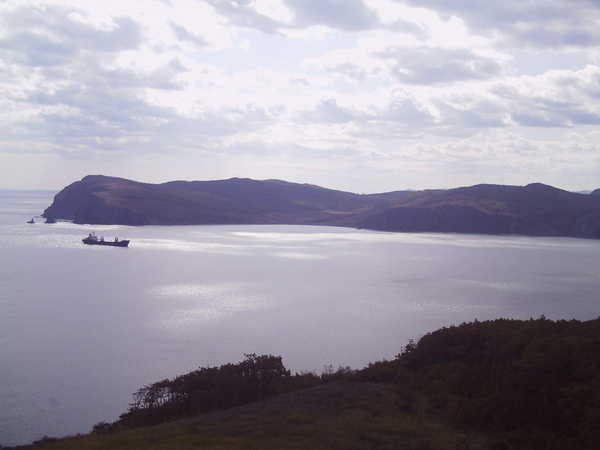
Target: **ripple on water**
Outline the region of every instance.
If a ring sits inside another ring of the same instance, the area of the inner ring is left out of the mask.
[[[252,287],[244,283],[223,283],[221,284],[183,284],[157,287],[150,290],[150,295],[164,302],[168,302],[170,306],[167,311],[163,310],[159,317],[155,317],[155,324],[160,327],[175,330],[181,330],[198,324],[221,321],[228,318],[237,313],[247,311],[255,311],[269,307],[272,303],[265,299],[264,295],[252,294]]]

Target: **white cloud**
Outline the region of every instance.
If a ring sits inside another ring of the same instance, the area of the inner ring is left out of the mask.
[[[542,3],[511,0],[505,2],[382,0],[218,0],[101,0],[90,2],[68,0],[10,1],[0,2],[0,156],[6,162],[0,171],[27,171],[14,165],[38,154],[66,164],[78,178],[87,161],[119,161],[119,171],[132,167],[146,181],[164,181],[193,173],[197,179],[233,176],[285,178],[352,190],[352,179],[366,192],[405,188],[408,182],[415,188],[463,185],[473,182],[530,182],[527,176],[565,188],[579,189],[600,187],[598,176],[597,138],[600,116],[599,10],[594,2],[557,0]],[[81,169],[76,169],[69,161],[81,161]],[[551,142],[539,133],[556,135]],[[22,182],[36,182],[25,174]],[[544,151],[550,156],[540,163]]]

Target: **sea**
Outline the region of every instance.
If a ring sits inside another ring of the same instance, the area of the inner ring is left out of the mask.
[[[391,233],[335,227],[267,225],[205,226],[94,226],[60,222],[48,225],[39,216],[51,203],[56,192],[4,190],[0,192],[0,446],[23,445],[42,438],[88,433],[99,422],[112,422],[126,411],[135,391],[145,385],[204,367],[241,362],[248,353],[282,356],[284,365],[294,373],[324,371],[328,366],[361,368],[375,361],[394,358],[411,339],[416,341],[427,332],[465,322],[500,318],[588,320],[600,317],[600,241],[566,238],[415,233]],[[84,246],[81,239],[91,233],[108,238],[130,239],[129,248]]]

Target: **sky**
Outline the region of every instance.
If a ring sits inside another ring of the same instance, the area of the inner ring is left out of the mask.
[[[210,180],[231,178],[278,179],[358,193],[372,193],[408,189],[450,188],[484,183],[518,185],[540,182],[571,191],[600,189],[600,2],[594,0],[95,0],[0,0],[0,189],[60,189],[92,173],[155,183],[177,180]]]

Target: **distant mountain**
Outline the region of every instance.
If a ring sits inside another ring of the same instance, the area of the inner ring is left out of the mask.
[[[45,210],[44,216],[70,220],[82,224],[173,225],[206,224],[336,224],[341,217],[358,213],[406,194],[401,192],[385,194],[362,195],[327,189],[313,185],[290,183],[278,180],[260,181],[236,178],[216,181],[175,181],[162,184],[147,184],[119,178],[96,175],[87,177],[66,187],[55,196],[53,204]]]
[[[564,236],[600,238],[600,196],[584,195],[569,192],[535,182],[524,187],[493,185],[479,185],[447,190],[420,191],[392,201],[383,208],[377,207],[361,215],[357,222],[357,226],[377,230],[415,232],[448,232],[494,234],[515,234],[541,236]]]
[[[355,227],[386,231],[479,233],[486,234],[517,234],[543,236],[565,236],[600,238],[600,195],[584,195],[572,193],[541,184],[531,184],[524,187],[492,185],[482,185],[446,190],[404,191],[364,195],[322,188],[318,186],[274,180],[261,181],[237,178],[214,181],[175,181],[162,184],[147,184],[119,178],[92,175],[70,185],[56,195],[51,206],[45,210],[44,217],[72,220],[80,224],[169,225],[213,224],[304,224]]]

